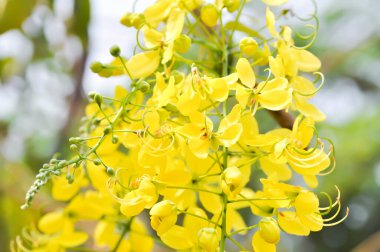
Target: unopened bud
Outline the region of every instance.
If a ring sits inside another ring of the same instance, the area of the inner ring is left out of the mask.
[[[150,84],[145,81],[142,81],[137,84],[137,89],[144,93],[147,93],[145,92],[149,91],[150,87]]]
[[[113,136],[112,139],[112,143],[114,144],[118,143],[119,140],[117,136]]]
[[[237,10],[238,9],[240,5],[240,1],[238,0],[223,0],[223,2],[229,12],[233,12]]]
[[[114,170],[112,168],[108,167],[106,169],[107,174],[111,175],[112,177],[115,173]]]
[[[201,9],[201,19],[204,24],[210,27],[212,27],[216,25],[219,18],[219,12],[217,8],[214,4],[205,4]]]
[[[97,93],[94,91],[90,91],[88,94],[89,99],[92,99],[92,101]]]
[[[93,62],[90,66],[91,71],[95,73],[100,73],[98,72],[102,71],[103,67],[102,63],[101,63],[97,61],[95,62]]]
[[[93,160],[93,163],[97,166],[99,166],[101,164],[101,160],[100,159],[97,159]]]
[[[112,128],[109,124],[108,126],[105,127],[104,132],[105,135],[109,134],[111,132]]]
[[[191,43],[191,38],[184,34],[182,34],[177,38],[175,39],[174,43],[174,47],[175,51],[179,52],[180,53],[185,53],[190,49]]]
[[[217,251],[219,241],[217,233],[215,229],[213,228],[209,228],[205,227],[205,228],[200,229],[198,233],[198,248],[202,251]]]
[[[244,37],[240,42],[240,48],[241,52],[249,56],[251,56],[255,54],[256,51],[257,53],[258,48],[258,44],[256,41],[256,40],[251,37]]]
[[[115,45],[111,47],[110,50],[110,54],[115,57],[119,57],[121,52],[120,48],[118,47],[120,46]]]
[[[272,244],[276,244],[279,242],[280,238],[280,231],[279,227],[277,223],[274,219],[270,218],[263,218],[259,223],[259,231],[262,238],[267,242]]]
[[[78,146],[74,144],[71,144],[70,146],[70,150],[73,152],[78,152]]]
[[[99,94],[97,93],[96,95],[95,93],[94,100],[97,104],[100,108],[101,106],[101,105],[103,102],[103,97]]]

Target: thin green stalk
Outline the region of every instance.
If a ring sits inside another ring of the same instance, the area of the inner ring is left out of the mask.
[[[180,186],[166,186],[166,188],[173,189],[178,189],[191,190],[201,192],[206,192],[212,194],[218,195],[222,194],[220,192],[216,192],[205,189],[199,188],[188,187]]]
[[[180,210],[177,210],[181,213],[195,217],[199,218],[200,219],[204,220],[217,226],[220,227],[220,225],[218,223],[207,218],[205,218],[201,216],[195,214]]]
[[[123,239],[126,234],[130,229],[132,220],[133,220],[133,216],[125,225],[119,238],[113,250],[112,251],[112,252],[116,252],[118,249]]]

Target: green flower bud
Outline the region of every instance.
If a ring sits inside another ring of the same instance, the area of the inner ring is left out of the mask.
[[[120,46],[115,45],[111,47],[110,50],[110,54],[115,57],[119,57],[121,52],[120,48],[118,47]]]
[[[114,144],[118,143],[119,140],[117,136],[113,136],[112,139],[112,143]]]
[[[88,94],[89,99],[94,99],[94,98],[97,93],[94,91],[90,91]]]
[[[104,130],[104,134],[107,135],[111,132],[112,128],[109,124],[108,126],[106,126]]]
[[[63,160],[59,162],[58,165],[59,167],[63,167],[67,166],[67,161],[65,160]]]
[[[101,72],[98,73],[99,76],[107,78],[111,76],[112,76],[112,69],[107,68],[103,68]]]
[[[94,160],[93,161],[94,165],[98,166],[101,165],[101,160],[100,159],[96,159]]]
[[[97,118],[96,117],[93,121],[94,126],[95,125],[99,125],[101,121],[101,119]]]
[[[139,82],[136,87],[137,87],[137,89],[144,93],[147,93],[145,92],[149,91],[150,87],[150,84],[145,81],[141,81],[143,82]]]
[[[72,184],[74,181],[74,176],[72,174],[68,174],[66,177],[67,180],[69,184]]]
[[[58,160],[57,162],[57,159],[53,158],[50,160],[50,164],[57,164]]]
[[[106,169],[107,174],[111,175],[112,177],[115,173],[114,170],[112,168],[108,167]]]
[[[95,93],[94,100],[97,104],[100,108],[101,106],[101,105],[103,102],[103,97],[99,94],[97,93],[96,95]]]
[[[49,164],[45,164],[41,167],[44,169],[47,169],[51,166]]]
[[[70,150],[73,152],[78,152],[78,150],[79,150],[77,145],[73,144],[70,145]]]
[[[101,63],[97,61],[95,62],[93,62],[90,66],[91,71],[95,73],[98,73],[102,71],[103,67],[102,63]]]

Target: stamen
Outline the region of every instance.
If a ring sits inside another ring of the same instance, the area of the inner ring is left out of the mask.
[[[347,207],[345,216],[341,219],[333,223],[325,223],[324,226],[334,226],[340,224],[342,222],[348,217],[349,213],[349,208]]]

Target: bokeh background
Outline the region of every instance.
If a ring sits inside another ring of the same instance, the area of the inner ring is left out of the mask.
[[[117,84],[127,85],[127,80],[123,78],[102,79],[90,73],[88,66],[93,60],[109,61],[108,48],[115,43],[121,45],[125,55],[129,56],[135,43],[133,32],[120,25],[118,19],[132,8],[133,1],[99,0],[0,0],[0,251],[8,251],[9,240],[14,238],[20,231],[22,227],[35,220],[44,209],[54,207],[54,202],[49,198],[47,189],[40,192],[32,210],[22,211],[18,208],[23,202],[25,192],[32,182],[39,168],[56,152],[67,153],[68,137],[75,135],[86,103],[86,93],[93,90],[109,95],[113,93],[113,87]],[[319,36],[312,49],[323,61],[323,72],[326,77],[326,85],[312,101],[327,114],[327,121],[318,126],[319,133],[335,141],[337,168],[334,173],[321,181],[321,190],[334,195],[334,185],[338,185],[342,192],[342,205],[350,207],[350,216],[343,224],[326,229],[307,238],[285,237],[278,251],[297,251],[324,252],[335,251],[380,252],[380,77],[380,1],[370,0],[318,0],[318,15],[320,22]],[[312,2],[292,0],[285,6],[294,12],[304,14],[312,9]],[[135,7],[141,11],[150,1],[139,1]],[[300,24],[296,20],[289,20],[296,27]]]

